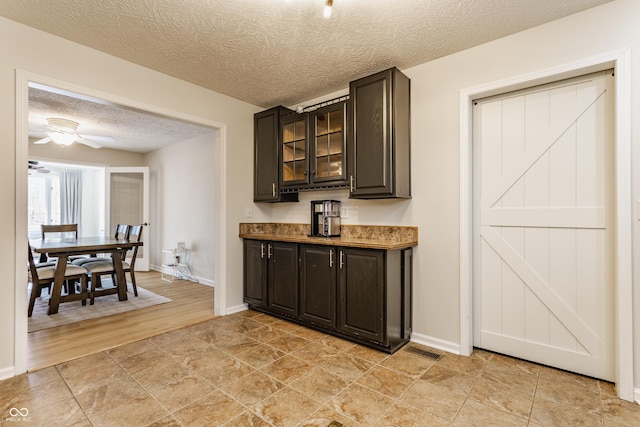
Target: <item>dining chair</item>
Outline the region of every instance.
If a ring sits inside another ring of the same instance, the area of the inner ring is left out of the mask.
[[[30,299],[28,309],[28,317],[32,316],[36,300],[41,294],[43,289],[48,288],[50,295],[54,279],[57,264],[37,267],[33,257],[31,248],[29,244],[28,258],[29,262],[29,270],[28,279],[32,286],[31,288]],[[70,284],[67,295],[61,295],[60,302],[65,302],[81,300],[83,305],[86,305],[86,300],[89,296],[87,282],[87,272],[84,268],[67,263],[65,266],[65,281]],[[80,284],[79,293],[75,293],[75,284],[78,280]]]
[[[91,262],[106,261],[111,262],[111,257],[100,256],[100,257],[94,255],[89,257],[76,258],[71,262],[75,265],[82,266],[87,263]],[[129,231],[130,226],[126,224],[117,224],[115,229],[114,236],[117,240],[128,239]]]
[[[112,293],[112,289],[105,289],[101,290],[102,286],[102,276],[110,275],[115,288],[116,284],[115,270],[112,259],[108,258],[106,260],[89,262],[82,265],[87,271],[90,278],[90,304],[93,305],[96,296]],[[139,247],[135,246],[132,250],[131,261],[126,261],[126,253],[123,254],[122,266],[124,271],[126,281],[126,273],[129,273],[133,290],[136,297],[138,296],[137,287],[134,270]],[[137,242],[141,241],[143,225],[137,225],[135,226],[129,226],[128,235],[128,239]]]
[[[78,238],[78,224],[41,224],[41,239],[52,238],[65,238],[69,237]],[[44,253],[40,255],[40,263],[49,261],[47,255]]]

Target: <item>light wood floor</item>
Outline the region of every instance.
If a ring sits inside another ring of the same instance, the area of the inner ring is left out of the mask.
[[[136,285],[171,299],[171,302],[124,313],[44,330],[28,334],[28,370],[31,371],[47,367],[80,357],[177,329],[214,318],[214,287],[183,280],[176,280],[172,282],[163,281],[159,272],[136,272]]]

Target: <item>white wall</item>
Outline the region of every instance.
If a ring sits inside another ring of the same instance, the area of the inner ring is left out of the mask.
[[[244,212],[244,206],[252,200],[252,177],[246,160],[252,158],[253,115],[259,108],[168,76],[5,19],[0,17],[0,49],[2,56],[0,63],[0,157],[0,197],[5,206],[0,212],[0,221],[4,224],[16,224],[17,201],[21,198],[16,193],[16,170],[23,169],[26,177],[26,165],[16,165],[16,94],[21,89],[16,87],[16,69],[102,93],[112,94],[118,100],[128,100],[136,107],[146,109],[150,105],[155,112],[175,112],[183,117],[197,117],[220,125],[224,147],[221,151],[225,157],[216,159],[218,167],[225,161],[227,174],[215,185],[224,186],[223,194],[233,195],[224,201],[227,207],[221,214],[228,219],[225,230],[226,238],[220,242],[226,264],[226,280],[230,289],[224,297],[227,305],[240,305],[242,300],[242,275],[241,242],[238,236],[238,223]],[[0,378],[14,375],[14,366],[26,363],[14,360],[17,324],[15,320],[16,303],[26,310],[26,299],[17,298],[15,292],[18,273],[24,276],[26,287],[26,273],[20,269],[26,262],[26,253],[16,254],[16,230],[12,227],[0,228],[0,270],[4,272],[4,279],[1,283],[3,296],[0,302],[0,343]],[[205,185],[198,191],[208,191]],[[26,221],[26,207],[20,206],[25,213]],[[26,139],[17,144],[26,144]]]
[[[460,343],[460,280],[459,273],[460,251],[459,191],[460,185],[460,90],[515,77],[627,48],[632,50],[632,118],[640,116],[640,27],[640,3],[636,0],[618,0],[608,4],[468,50],[402,71],[411,78],[412,138],[412,199],[408,201],[354,201],[347,199],[346,192],[301,193],[301,206],[278,205],[265,212],[271,221],[309,222],[309,200],[336,197],[349,207],[349,217],[342,222],[349,224],[389,224],[419,226],[419,244],[415,251],[414,263],[414,337],[455,351]],[[640,315],[634,318],[635,376],[636,387],[640,386]],[[634,200],[640,199],[640,150],[633,149]],[[636,221],[634,225],[634,269],[640,272],[640,227]],[[633,119],[632,147],[640,147],[640,120]],[[640,313],[640,278],[635,277],[634,313]]]
[[[151,264],[159,269],[163,263],[161,249],[174,249],[179,241],[185,242],[190,252],[188,261],[193,274],[204,283],[213,284],[214,276],[214,241],[216,237],[214,233],[215,189],[216,178],[214,166],[215,160],[214,143],[219,140],[219,131],[212,129],[210,134],[179,143],[147,154],[147,160],[151,176],[151,197],[154,207],[151,211],[151,225],[153,246],[151,250]]]

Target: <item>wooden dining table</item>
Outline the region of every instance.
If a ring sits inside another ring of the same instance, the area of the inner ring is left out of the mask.
[[[48,314],[54,314],[58,312],[64,279],[65,268],[70,256],[85,255],[110,254],[113,260],[118,298],[121,302],[127,300],[127,285],[122,262],[125,252],[136,246],[142,246],[142,242],[130,241],[126,239],[117,239],[113,237],[78,237],[80,238],[40,239],[29,240],[31,248],[34,252],[57,258],[57,264],[54,277],[54,282],[49,305]]]

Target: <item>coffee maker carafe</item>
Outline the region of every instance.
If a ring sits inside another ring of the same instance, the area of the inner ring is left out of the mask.
[[[341,224],[340,219],[340,202],[335,200],[322,200],[320,201],[311,201],[311,236],[324,237],[335,237],[340,236],[340,228]]]

